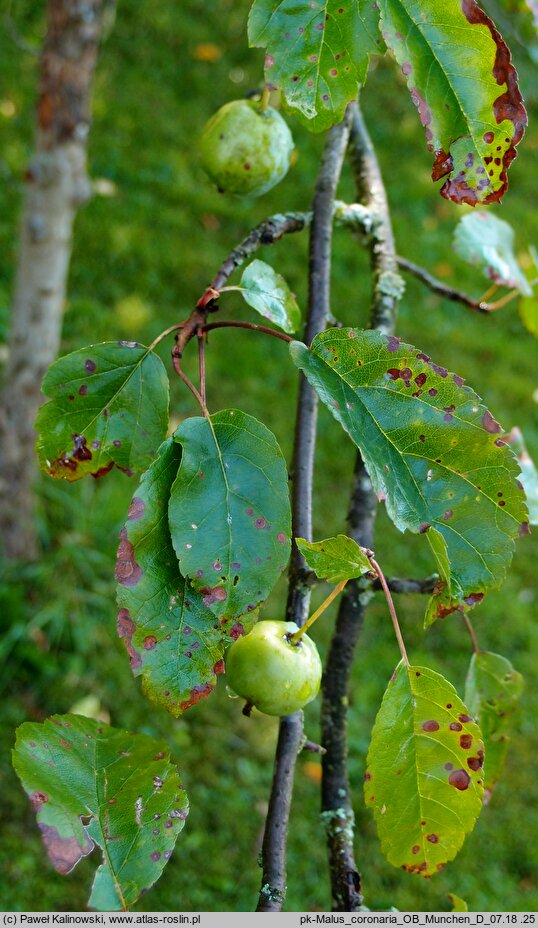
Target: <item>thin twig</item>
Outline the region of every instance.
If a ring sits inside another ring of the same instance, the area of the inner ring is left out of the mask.
[[[294,338],[284,333],[265,326],[260,325],[244,321],[228,320],[220,320],[212,323],[208,323],[201,327],[201,331],[205,333],[218,328],[241,328],[248,329],[266,334],[271,335],[288,343],[294,341]]]
[[[465,293],[449,286],[434,278],[430,273],[420,266],[412,262],[405,258],[398,256],[397,258],[398,266],[418,279],[423,283],[433,292],[449,300],[458,302],[479,313],[488,314],[491,310],[491,306],[482,299],[476,300]]]
[[[335,911],[356,912],[362,904],[360,875],[355,860],[353,842],[354,819],[348,771],[347,720],[348,691],[355,648],[362,626],[365,608],[359,581],[351,581],[342,597],[323,678],[322,731],[321,741],[328,753],[322,758],[322,817],[326,827],[333,905]],[[386,194],[377,158],[359,109],[356,105],[353,109],[349,153],[357,188],[357,197],[371,219],[365,231],[366,241],[370,249],[373,283],[371,326],[389,335],[393,333],[398,302],[402,291]],[[360,454],[357,454],[347,526],[348,534],[364,547],[372,548],[377,500]]]
[[[437,574],[430,577],[422,579],[386,578],[386,583],[389,589],[393,593],[403,594],[410,593],[429,594],[433,593],[435,586],[439,579]],[[377,577],[371,581],[371,588],[374,590],[382,590],[381,580]]]
[[[300,231],[305,227],[306,221],[305,214],[290,212],[285,214],[277,214],[266,219],[250,232],[242,242],[231,251],[218,270],[209,287],[204,291],[191,315],[186,321],[177,343],[176,352],[181,357],[190,339],[194,337],[200,325],[204,325],[209,314],[218,310],[218,298],[220,289],[224,286],[232,273],[263,245],[272,245],[287,234]]]
[[[304,740],[302,711],[281,719],[275,761],[275,766],[262,847],[262,885],[257,911],[281,911],[286,887],[286,850],[288,826],[296,758]],[[314,194],[310,235],[309,284],[308,310],[305,337],[307,343],[319,332],[324,330],[329,313],[331,245],[334,200],[349,136],[348,113],[343,122],[328,132]],[[292,503],[292,527],[294,537],[311,538],[313,464],[317,417],[317,396],[301,374],[296,423],[293,464]],[[310,590],[303,580],[305,565],[298,549],[294,548],[290,567],[287,618],[301,626],[309,613]],[[289,231],[296,231],[305,224],[302,218],[299,224],[286,225]],[[224,282],[217,276],[213,283],[217,290]],[[236,259],[231,260],[231,269],[237,265]],[[238,260],[244,260],[239,253]]]

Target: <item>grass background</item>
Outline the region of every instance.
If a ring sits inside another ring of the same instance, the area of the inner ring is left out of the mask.
[[[216,694],[178,722],[146,703],[129,671],[122,643],[115,636],[113,569],[118,535],[135,483],[114,473],[105,480],[65,486],[43,478],[37,484],[43,557],[37,565],[3,565],[0,580],[1,669],[0,760],[0,905],[7,910],[81,910],[86,906],[96,854],[66,878],[55,873],[44,857],[33,814],[8,762],[17,724],[68,710],[82,697],[93,696],[109,714],[112,724],[167,738],[189,791],[193,811],[160,883],[135,907],[140,910],[248,910],[254,907],[260,876],[257,863],[272,767],[277,722],[261,716],[246,721],[221,684]],[[281,186],[259,200],[232,200],[216,194],[202,174],[197,157],[197,137],[214,109],[260,85],[263,55],[246,47],[247,0],[185,0],[180,5],[132,2],[121,4],[99,59],[89,157],[97,195],[78,216],[63,337],[64,353],[94,341],[122,338],[150,341],[161,329],[186,315],[229,249],[267,214],[309,205],[322,141],[292,122],[299,160]],[[377,596],[369,609],[355,667],[350,698],[350,762],[357,817],[356,853],[364,881],[365,902],[371,909],[436,910],[448,908],[447,892],[457,892],[474,910],[530,910],[538,908],[538,790],[535,774],[538,703],[535,670],[538,648],[535,592],[537,536],[521,541],[508,581],[473,612],[481,646],[508,655],[528,681],[504,777],[459,858],[429,883],[392,869],[381,857],[372,817],[362,805],[362,774],[371,725],[397,654],[385,606]],[[538,458],[536,343],[521,326],[515,302],[491,319],[439,299],[409,279],[398,322],[399,334],[471,382],[506,428],[519,424]],[[363,107],[385,176],[399,251],[453,284],[479,296],[486,285],[451,252],[451,235],[462,210],[440,198],[430,179],[430,160],[416,113],[393,61],[375,61],[363,97]],[[23,171],[31,153],[38,49],[44,35],[43,6],[19,0],[0,34],[3,79],[0,97],[0,339],[6,339]],[[296,381],[283,345],[252,334],[214,332],[208,354],[209,402],[213,409],[236,405],[263,420],[275,433],[289,457]],[[287,909],[330,909],[323,829],[319,820],[319,767],[315,758],[300,756],[291,821]],[[530,115],[530,128],[512,168],[509,194],[497,213],[515,226],[519,252],[538,239],[538,213],[535,200],[538,104],[536,70],[511,18],[507,25]],[[322,409],[317,457],[315,536],[343,531],[354,450],[328,412]],[[461,622],[454,618],[422,633],[423,599],[408,595],[397,602],[412,659],[445,674],[462,691],[470,652]],[[354,238],[340,229],[335,233],[332,311],[345,324],[366,324],[369,301],[368,257]],[[422,538],[398,535],[381,511],[375,551],[388,574],[427,575],[434,567]],[[284,274],[304,307],[306,290],[306,236],[296,235],[262,255]],[[195,411],[190,395],[174,381],[171,406],[174,425]],[[266,607],[265,616],[280,616],[285,590],[281,583]],[[329,614],[315,633],[323,657],[332,625]],[[317,702],[306,711],[308,737],[318,737]],[[228,294],[228,313],[251,319],[235,294]],[[346,171],[340,195],[351,200],[354,188]]]

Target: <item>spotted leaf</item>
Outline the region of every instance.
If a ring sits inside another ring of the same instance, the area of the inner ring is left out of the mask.
[[[188,812],[187,797],[180,782],[177,768],[171,764],[167,745],[150,737],[114,728],[95,720],[74,715],[52,716],[43,723],[25,723],[19,727],[13,755],[13,765],[32,804],[49,858],[58,872],[66,875],[97,845],[103,852],[103,861],[96,871],[89,906],[100,911],[126,909],[159,878],[172,852]]]
[[[257,259],[248,265],[242,275],[240,283],[240,290],[245,301],[263,316],[267,318],[287,332],[295,332],[299,327],[301,319],[301,313],[295,297],[284,278],[280,275],[269,265]]]
[[[168,380],[163,363],[157,355],[137,343],[111,342],[90,346],[71,353],[52,364],[45,375],[42,390],[51,399],[39,409],[35,427],[39,434],[37,449],[41,468],[51,476],[72,481],[88,475],[99,477],[108,472],[114,465],[128,473],[142,471],[149,465],[166,433],[168,421]]]
[[[366,80],[370,53],[385,49],[379,29],[377,5],[369,0],[266,0],[255,0],[249,16],[249,45],[266,48],[265,73],[267,83],[282,90],[288,107],[313,131],[321,131],[340,121],[343,117],[346,105],[356,97],[359,88]]]
[[[424,667],[407,667],[401,661],[390,681],[374,724],[365,773],[365,802],[373,809],[383,852],[391,864],[423,877],[430,877],[456,856],[469,832],[473,829],[481,808],[484,789],[482,770],[484,751],[480,730],[451,684],[440,675]]]
[[[453,893],[448,893],[448,897],[451,905],[451,911],[456,912],[468,912],[468,906],[465,900]]]
[[[454,236],[454,248],[457,254],[470,265],[478,267],[486,278],[501,286],[516,288],[527,296],[532,294],[532,289],[517,261],[514,248],[514,231],[510,225],[489,212],[478,211],[463,216],[457,225]]]
[[[484,770],[486,791],[489,796],[500,775],[508,752],[512,725],[512,717],[518,705],[523,688],[523,679],[506,658],[491,652],[480,652],[472,657],[466,681],[465,700],[471,713],[475,716],[481,727],[484,737],[486,752],[486,762]]]
[[[321,579],[325,579],[330,583],[337,583],[347,579],[356,578],[372,570],[371,565],[362,548],[352,539],[345,535],[341,534],[337,536],[325,539],[319,542],[310,542],[301,538],[296,538],[296,543],[304,558],[308,567]]]
[[[168,503],[172,485],[177,475],[181,458],[181,447],[169,438],[160,448],[157,457],[145,473],[131,503],[127,521],[121,532],[116,569],[118,613],[117,625],[119,635],[124,639],[134,676],[142,676],[143,688],[149,699],[164,707],[176,717],[213,691],[216,684],[216,674],[223,670],[225,629],[218,626],[212,613],[204,604],[201,595],[191,588],[180,574],[177,558],[172,545],[168,523]]]
[[[508,186],[507,171],[516,154],[516,146],[523,136],[527,119],[509,50],[493,23],[474,0],[435,0],[427,4],[411,0],[378,0],[382,32],[387,45],[393,52],[404,73],[411,96],[426,132],[428,147],[435,157],[432,173],[433,181],[447,177],[440,194],[457,203],[466,203],[472,206],[499,201]]]
[[[428,608],[427,622],[480,602],[486,590],[501,584],[514,551],[514,538],[527,528],[525,498],[518,481],[519,469],[513,454],[501,437],[502,428],[463,380],[432,361],[428,356],[393,336],[355,329],[331,329],[316,337],[309,348],[297,341],[290,345],[292,357],[336,418],[360,449],[375,491],[385,499],[389,515],[398,528],[426,535],[436,559],[441,578]]]
[[[171,490],[169,506],[169,521],[172,540],[182,574],[188,578],[195,590],[201,593],[203,603],[232,631],[236,619],[249,614],[266,599],[287,564],[290,550],[291,519],[286,465],[274,435],[257,420],[238,410],[228,409],[206,418],[191,418],[183,422],[173,437],[184,449],[179,471]],[[236,628],[242,634],[241,622]]]

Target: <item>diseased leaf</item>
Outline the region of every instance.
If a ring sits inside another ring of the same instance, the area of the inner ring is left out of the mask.
[[[100,910],[127,909],[159,878],[171,854],[188,812],[188,801],[175,766],[170,763],[168,745],[150,737],[113,728],[96,720],[70,714],[54,716],[42,723],[25,723],[19,727],[13,755],[13,765],[32,803],[49,858],[58,872],[66,875],[97,845],[103,850],[103,861],[96,872],[89,907]]]
[[[188,577],[193,587],[202,594],[203,603],[223,622],[229,623],[252,611],[266,599],[289,559],[291,523],[287,473],[284,458],[273,434],[257,420],[238,410],[228,409],[207,418],[191,418],[184,421],[174,434],[174,439],[182,446],[183,456],[177,477],[172,487],[169,506],[169,520],[172,540],[182,574]]]
[[[379,30],[377,5],[370,0],[255,0],[249,16],[249,44],[266,48],[265,73],[267,83],[282,90],[288,107],[313,131],[321,131],[341,121],[348,103],[355,99],[359,88],[366,80],[370,53],[385,50]]]
[[[481,808],[484,789],[482,769],[484,751],[480,730],[451,684],[440,675],[424,667],[406,667],[401,661],[390,681],[375,722],[368,754],[365,778],[365,803],[373,808],[383,853],[391,864],[424,877],[432,876],[458,853],[466,836],[473,828]]]
[[[215,617],[203,603],[201,594],[190,588],[180,573],[177,558],[172,545],[168,523],[168,503],[172,485],[177,475],[181,458],[181,447],[170,438],[159,449],[158,456],[144,475],[131,503],[127,521],[121,533],[116,571],[118,612],[118,634],[124,639],[134,676],[141,675],[144,692],[151,700],[164,707],[176,717],[213,691],[216,684],[216,674],[224,671],[223,656],[226,629],[216,626]]]
[[[372,567],[368,559],[358,544],[348,536],[341,534],[337,536],[313,543],[301,538],[295,539],[297,545],[304,557],[308,567],[315,572],[318,578],[326,580],[330,583],[337,583],[347,579],[355,578],[371,571]]]
[[[295,297],[284,278],[269,265],[255,258],[248,266],[243,273],[240,283],[241,293],[246,302],[264,317],[270,320],[287,332],[292,333],[298,329],[301,321],[301,313]]]
[[[454,239],[454,250],[468,264],[479,268],[485,277],[498,285],[519,289],[522,294],[528,295],[532,294],[532,289],[518,263],[514,248],[514,231],[508,223],[499,219],[490,212],[476,211],[461,218],[455,230]]]
[[[522,432],[519,428],[515,427],[504,438],[516,456],[521,471],[519,479],[525,493],[528,507],[529,521],[529,525],[538,525],[538,472],[536,466],[527,451]]]
[[[466,902],[458,896],[452,893],[448,893],[448,897],[452,907],[451,911],[456,912],[468,912],[468,906]]]
[[[484,780],[488,799],[500,775],[508,752],[511,730],[511,718],[517,707],[523,688],[523,679],[506,658],[491,652],[481,652],[473,654],[466,680],[465,701],[481,727],[485,743],[486,759],[484,770]]]
[[[375,491],[386,499],[388,513],[398,528],[427,535],[442,576],[428,608],[427,623],[460,609],[479,603],[487,589],[501,584],[513,553],[515,536],[528,529],[524,494],[517,480],[520,468],[502,437],[502,429],[471,388],[463,386],[463,379],[433,362],[428,356],[393,336],[387,337],[378,332],[333,328],[316,337],[309,348],[295,341],[290,346],[292,358],[361,451]]]
[[[516,146],[522,137],[527,123],[527,117],[509,50],[493,23],[474,0],[438,0],[425,4],[410,0],[378,0],[381,17],[381,30],[388,47],[392,50],[405,76],[414,103],[426,132],[428,147],[435,157],[432,173],[433,181],[448,177],[440,192],[445,198],[472,206],[500,201],[508,185],[507,171],[516,154]]]
[[[88,475],[100,477],[115,465],[129,474],[144,470],[150,463],[166,433],[168,422],[168,379],[161,358],[137,343],[109,342],[84,348],[67,355],[51,365],[44,378],[42,390],[50,399],[38,412],[35,427],[40,434],[37,447],[41,468],[51,476],[72,481]]]

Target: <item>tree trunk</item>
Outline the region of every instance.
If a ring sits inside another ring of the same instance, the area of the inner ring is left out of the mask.
[[[90,198],[91,188],[86,171],[86,147],[90,121],[91,86],[102,29],[103,0],[49,0],[47,33],[41,57],[37,126],[36,150],[27,172],[9,345],[0,413],[0,533],[7,558],[31,559],[37,557],[38,547],[34,514],[35,444],[34,419],[42,399],[40,387],[44,373],[58,353],[72,240],[73,222],[77,209]]]

